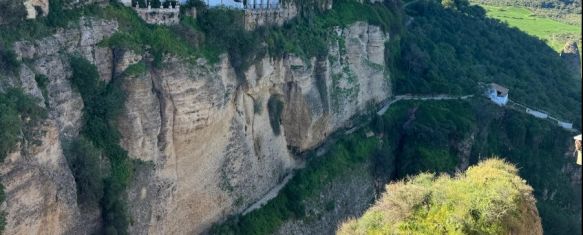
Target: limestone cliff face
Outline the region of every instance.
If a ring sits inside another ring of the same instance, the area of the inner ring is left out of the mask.
[[[33,19],[41,16],[45,16],[48,15],[49,9],[49,4],[48,0],[28,0],[24,1],[24,6],[26,10],[27,15],[26,16],[27,19]]]
[[[196,65],[187,64],[175,59],[169,59],[163,68],[150,70],[145,74],[125,78],[125,88],[128,93],[125,111],[118,122],[123,138],[122,144],[134,158],[153,162],[152,166],[146,167],[138,173],[129,193],[133,223],[131,232],[137,234],[148,234],[200,233],[230,214],[238,213],[260,198],[297,166],[297,160],[288,152],[288,146],[301,151],[311,148],[322,142],[330,133],[346,124],[350,117],[365,109],[367,104],[377,102],[391,95],[388,74],[384,69],[384,42],[389,39],[379,28],[363,23],[357,23],[345,29],[337,29],[339,42],[332,46],[328,58],[305,61],[293,56],[282,58],[263,58],[250,67],[245,73],[246,81],[241,85],[227,59],[223,58],[219,64],[211,65],[200,59]],[[281,133],[277,136],[270,126],[268,100],[273,96],[283,97],[284,109],[282,115]],[[121,61],[136,61],[135,55],[130,53]]]
[[[331,133],[347,124],[352,116],[364,110],[367,106],[390,96],[390,83],[384,60],[384,44],[389,37],[377,27],[360,22],[347,27],[336,29],[337,42],[330,46],[330,52],[327,58],[303,60],[293,56],[260,59],[245,72],[245,81],[239,80],[227,57],[223,56],[218,64],[209,64],[203,58],[194,63],[171,57],[166,59],[162,68],[151,67],[144,73],[123,77],[123,87],[127,95],[124,111],[118,118],[117,124],[122,137],[120,144],[129,152],[130,157],[142,161],[136,164],[135,177],[127,192],[131,221],[130,234],[187,234],[203,232],[213,224],[232,214],[241,212],[248,206],[259,199],[301,163],[288,149],[303,151],[317,146]],[[102,40],[117,31],[118,25],[113,21],[82,18],[76,27],[59,31],[54,35],[39,40],[16,42],[13,49],[23,62],[18,77],[0,82],[0,87],[17,86],[39,99],[39,104],[48,108],[49,117],[42,128],[46,129],[40,146],[11,154],[0,168],[0,177],[7,189],[7,231],[24,234],[25,228],[33,228],[32,233],[61,234],[65,233],[86,234],[95,231],[101,225],[99,212],[80,210],[77,204],[74,180],[62,154],[63,144],[77,136],[81,127],[83,103],[80,95],[69,83],[71,72],[67,54],[78,54],[96,65],[101,78],[107,82],[133,64],[143,60],[148,65],[151,59],[149,55],[95,46]],[[283,101],[281,132],[277,135],[270,124],[270,109],[267,102],[276,95]],[[45,92],[35,83],[37,73],[46,76],[49,81]]]
[[[0,178],[6,189],[6,203],[1,207],[6,213],[7,224],[5,234],[89,234],[99,223],[99,214],[86,215],[80,211],[77,202],[75,181],[67,165],[63,152],[63,143],[71,140],[78,135],[81,124],[83,103],[79,93],[73,89],[68,79],[71,74],[67,53],[80,55],[96,64],[103,79],[111,78],[112,67],[112,54],[110,49],[97,47],[96,44],[117,30],[117,22],[83,18],[76,27],[60,31],[49,37],[33,41],[24,41],[15,43],[13,48],[19,59],[23,60],[17,77],[9,77],[0,84],[0,90],[9,87],[20,87],[28,94],[37,98],[41,106],[47,108],[49,116],[38,129],[38,140],[23,140],[17,151],[9,155],[0,167]],[[44,93],[35,80],[36,74],[48,77],[48,83]]]
[[[375,104],[391,95],[391,91],[388,71],[385,71],[384,50],[384,44],[389,38],[379,28],[359,21],[345,29],[336,28],[339,39],[336,44],[331,46],[329,57],[321,61],[313,60],[307,67],[299,59],[291,60],[290,71],[293,82],[284,86],[287,104],[283,117],[284,128],[289,132],[286,136],[288,144],[302,151],[311,148],[320,143],[333,131],[345,125],[352,116],[364,110],[369,105]]]
[[[40,146],[32,142],[21,143],[17,151],[8,155],[3,164],[0,165],[0,176],[2,183],[5,187],[6,199],[1,208],[6,214],[6,226],[4,234],[66,234],[75,226],[79,213],[76,201],[76,193],[74,179],[69,170],[62,152],[58,129],[54,123],[49,121],[37,131],[43,133],[39,140]]]

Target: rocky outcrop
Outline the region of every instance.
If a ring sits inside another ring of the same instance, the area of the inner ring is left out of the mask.
[[[23,65],[23,70],[28,71],[20,74],[20,81],[34,82],[34,76],[32,72],[46,76],[49,81],[47,88],[47,97],[42,97],[48,102],[50,118],[56,120],[61,137],[72,138],[77,135],[81,124],[83,102],[78,92],[74,91],[68,79],[71,75],[68,58],[63,52],[80,55],[96,65],[101,78],[106,81],[111,78],[113,61],[111,49],[96,46],[101,40],[112,35],[118,28],[116,21],[97,20],[89,18],[81,18],[76,28],[65,30],[60,30],[52,36],[33,41],[15,42],[14,47],[15,52],[19,59],[30,61],[27,65]],[[30,91],[33,96],[39,97],[39,91]]]
[[[76,200],[76,188],[74,179],[68,168],[62,152],[61,143],[59,139],[59,131],[54,122],[49,121],[35,131],[42,133],[40,140],[20,143],[19,151],[11,153],[0,166],[0,175],[1,181],[5,188],[6,199],[0,209],[6,213],[6,227],[3,234],[65,234],[73,228],[79,215]]]
[[[203,232],[213,224],[229,215],[240,212],[259,199],[301,163],[288,149],[303,151],[319,145],[330,133],[349,124],[351,117],[366,109],[367,105],[381,101],[391,95],[388,74],[384,65],[384,43],[389,37],[378,28],[362,22],[356,23],[345,29],[336,28],[337,40],[331,47],[327,58],[303,60],[294,56],[259,59],[243,73],[245,81],[241,81],[225,55],[216,65],[200,58],[194,63],[171,57],[166,59],[162,68],[149,67],[144,73],[127,75],[122,72],[133,64],[140,62],[151,65],[150,55],[95,46],[102,40],[117,31],[117,23],[113,21],[82,18],[77,26],[38,40],[14,43],[16,55],[23,63],[17,79],[9,79],[9,85],[23,87],[28,94],[39,98],[49,111],[49,131],[42,143],[43,149],[31,154],[15,153],[9,158],[10,162],[2,167],[2,180],[7,187],[7,231],[20,232],[26,226],[53,234],[67,233],[91,233],[99,223],[99,211],[82,211],[76,203],[75,186],[62,154],[62,143],[77,137],[82,124],[83,103],[79,93],[73,88],[68,79],[71,75],[68,54],[77,54],[96,65],[101,79],[107,82],[114,76],[123,75],[123,88],[128,96],[123,110],[116,123],[122,137],[121,144],[135,161],[136,171],[127,193],[131,219],[130,234],[187,234]],[[270,97],[282,97],[280,133],[273,130],[270,120],[275,114],[268,104]],[[46,93],[35,83],[36,74],[47,76]],[[29,195],[38,195],[28,201],[23,189],[39,191]]]
[[[228,215],[241,212],[248,206],[263,196],[297,166],[297,160],[287,151],[289,146],[301,151],[314,147],[323,141],[330,133],[346,124],[350,117],[365,109],[367,104],[378,102],[390,95],[388,73],[384,69],[384,44],[388,37],[377,27],[362,23],[357,23],[346,29],[338,29],[339,40],[332,48],[329,59],[303,61],[296,57],[260,59],[245,72],[245,85],[240,85],[234,70],[225,56],[219,64],[211,65],[200,58],[196,64],[189,64],[177,59],[168,59],[162,69],[152,69],[144,74],[123,78],[128,96],[124,112],[118,121],[123,147],[127,149],[131,157],[154,163],[151,168],[145,167],[138,174],[129,191],[129,199],[133,222],[130,232],[137,234],[163,234],[200,233]],[[268,101],[272,96],[283,96],[284,108],[282,115],[281,133],[277,136],[270,125]]]
[[[384,44],[389,38],[377,27],[362,22],[358,22],[345,29],[336,28],[337,36],[341,39],[331,46],[328,58],[320,61],[313,60],[310,65],[305,65],[298,59],[290,60],[290,70],[291,76],[297,82],[286,84],[286,107],[283,117],[284,128],[290,132],[286,135],[287,143],[301,151],[315,147],[332,132],[346,124],[352,116],[366,109],[370,105],[381,101],[391,95],[391,91],[388,71],[385,70],[384,53]]]
[[[102,79],[107,80],[111,78],[113,59],[111,49],[96,47],[101,40],[112,35],[117,29],[117,22],[82,17],[77,26],[64,30],[60,30],[52,36],[33,41],[16,42],[13,48],[18,58],[23,61],[20,66],[18,77],[8,77],[4,86],[20,87],[29,95],[38,98],[39,104],[48,109],[49,117],[38,131],[40,138],[36,140],[23,140],[18,152],[10,154],[0,168],[0,178],[6,189],[6,203],[1,207],[6,213],[6,234],[90,234],[95,226],[99,226],[100,214],[90,210],[89,215],[79,209],[77,203],[75,182],[63,155],[63,145],[77,136],[82,124],[82,116],[83,102],[80,95],[72,86],[68,79],[71,73],[67,54],[79,54],[97,66]],[[34,78],[38,75],[44,75],[48,81],[45,87],[39,87]]]
[[[294,18],[298,15],[298,10],[295,4],[291,3],[284,4],[283,6],[269,9],[249,9],[245,10],[244,25],[245,29],[252,30],[260,26],[273,25],[281,26],[285,22]]]
[[[577,45],[578,44],[574,41],[569,41],[562,50],[560,54],[561,57],[569,69],[571,70],[572,74],[578,78],[581,76],[581,63],[579,51]]]
[[[34,19],[38,17],[45,16],[47,16],[49,12],[49,1],[47,0],[27,0],[23,2],[27,13],[26,19]]]

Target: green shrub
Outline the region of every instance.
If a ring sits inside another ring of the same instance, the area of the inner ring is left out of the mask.
[[[520,234],[542,234],[542,229],[532,193],[533,189],[518,176],[518,171],[515,166],[498,159],[490,159],[470,168],[463,174],[459,175],[454,178],[444,175],[437,177],[433,174],[423,174],[410,178],[403,182],[390,183],[387,187],[387,191],[382,198],[359,219],[350,221],[342,225],[338,232],[342,234],[506,234],[510,232]]]
[[[318,197],[320,191],[326,185],[337,179],[348,171],[361,167],[365,164],[368,164],[374,152],[378,151],[379,143],[376,138],[364,138],[364,133],[359,132],[352,136],[345,137],[340,140],[332,147],[328,153],[323,156],[317,157],[312,155],[308,157],[307,167],[297,172],[295,176],[291,179],[275,198],[259,209],[251,212],[245,216],[229,218],[225,223],[218,225],[214,225],[211,230],[211,234],[252,234],[256,235],[265,234],[271,234],[288,219],[301,219],[306,217],[306,208],[304,203],[311,198]],[[327,208],[333,207],[333,204]]]
[[[147,67],[144,61],[140,61],[140,62],[131,65],[127,67],[125,71],[123,72],[123,76],[138,76],[142,75],[146,73],[148,68]]]
[[[88,140],[83,137],[81,137],[72,142],[69,150],[65,152],[65,155],[70,169],[75,179],[77,190],[77,199],[80,204],[86,204],[94,206],[98,205],[103,196],[103,178],[100,165],[101,151],[97,148]]]
[[[14,74],[18,73],[18,68],[19,70],[20,63],[17,59],[15,54],[12,50],[8,50],[3,48],[0,45],[0,73],[10,73]]]
[[[33,143],[35,143],[35,137],[32,133],[35,126],[37,126],[42,119],[46,118],[47,114],[46,111],[37,105],[37,101],[33,98],[23,93],[22,89],[10,88],[4,93],[0,93],[0,162],[3,162],[8,153],[15,151],[16,144],[24,139]],[[2,211],[0,214],[0,234],[3,231],[6,225],[6,213]],[[4,185],[0,184],[0,204],[5,201]]]
[[[46,110],[37,105],[37,100],[23,93],[21,89],[10,88],[4,93],[0,93],[0,140],[0,162],[2,162],[7,155],[9,153],[15,150],[16,144],[24,138],[27,138],[27,140],[32,141],[32,128],[36,126],[43,119],[47,116]]]
[[[96,67],[81,57],[70,57],[72,72],[71,82],[81,94],[84,104],[84,123],[81,133],[83,137],[90,141],[92,145],[104,153],[109,159],[111,166],[111,175],[104,180],[103,187],[103,196],[100,202],[106,234],[126,234],[129,223],[127,216],[127,208],[124,191],[128,185],[133,173],[133,167],[126,151],[119,145],[120,135],[113,122],[123,108],[125,98],[125,94],[121,88],[121,78],[115,78],[107,85],[100,79]],[[86,177],[82,174],[77,174],[84,177],[75,181],[87,182],[87,186],[81,185],[89,190],[96,190],[100,187],[94,180]],[[97,171],[94,167],[90,169]]]

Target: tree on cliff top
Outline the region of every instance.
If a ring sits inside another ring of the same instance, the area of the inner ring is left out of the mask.
[[[498,159],[489,159],[469,168],[466,172],[453,177],[445,175],[437,176],[433,174],[424,173],[403,181],[387,184],[387,192],[360,218],[347,221],[339,229],[338,234],[542,234],[542,226],[532,193],[533,189],[522,179],[517,175],[518,171],[515,166]]]

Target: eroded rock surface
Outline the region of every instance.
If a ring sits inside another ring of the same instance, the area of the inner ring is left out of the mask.
[[[17,42],[13,45],[18,58],[28,62],[21,67],[20,77],[7,80],[6,85],[22,87],[29,94],[40,99],[49,111],[49,133],[43,140],[44,155],[16,153],[12,154],[9,163],[2,167],[2,179],[7,187],[7,231],[21,231],[27,225],[39,232],[48,231],[52,234],[73,233],[90,233],[99,228],[99,211],[82,211],[76,203],[75,185],[62,153],[63,143],[77,137],[82,124],[83,101],[68,79],[72,74],[67,55],[76,53],[96,65],[102,80],[123,79],[122,86],[128,96],[123,110],[116,123],[122,138],[120,143],[137,162],[135,176],[127,191],[131,224],[129,232],[133,234],[195,234],[203,232],[229,215],[239,213],[259,199],[302,162],[294,157],[294,151],[304,151],[315,147],[336,130],[350,124],[351,117],[391,95],[389,76],[384,64],[384,45],[389,37],[378,27],[359,22],[344,28],[337,28],[338,41],[330,46],[330,52],[327,58],[303,60],[292,55],[281,58],[261,58],[246,70],[244,81],[238,78],[227,57],[223,56],[218,64],[211,64],[201,58],[194,63],[172,57],[166,58],[161,69],[150,66],[151,58],[146,54],[100,47],[96,45],[117,31],[117,23],[113,21],[82,18],[77,26],[38,40]],[[280,133],[276,132],[269,121],[274,112],[267,102],[276,95],[282,102]],[[124,70],[139,62],[147,63],[145,73],[122,76]],[[47,76],[46,95],[33,78],[37,75]],[[35,190],[31,199],[19,194],[21,190]],[[51,159],[39,162],[34,158]]]

